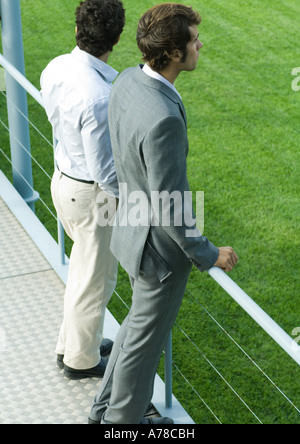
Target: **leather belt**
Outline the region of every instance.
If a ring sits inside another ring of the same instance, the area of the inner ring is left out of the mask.
[[[67,177],[72,180],[82,183],[94,185],[95,183],[95,181],[88,181],[80,179],[74,178],[64,173],[60,170],[58,166],[57,165],[57,169],[61,172],[62,176],[63,174],[66,178]]]

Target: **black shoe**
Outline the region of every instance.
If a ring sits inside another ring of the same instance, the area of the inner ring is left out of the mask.
[[[101,423],[101,421],[97,421],[93,420],[90,418],[88,418],[88,424],[96,425],[100,425]]]
[[[100,348],[100,355],[101,357],[105,357],[110,354],[113,347],[114,343],[112,340],[105,338],[102,341]]]
[[[95,367],[90,369],[81,370],[73,369],[65,365],[64,366],[64,375],[70,379],[75,380],[77,380],[89,378],[102,378],[104,375],[106,368],[108,360],[104,358],[101,358],[101,360],[99,364]]]
[[[141,424],[145,425],[150,424],[155,425],[170,424],[174,424],[174,421],[170,418],[164,417],[160,417],[162,418],[143,418]],[[101,424],[101,421],[97,421],[93,420],[90,418],[88,418],[88,424],[99,425]]]
[[[103,339],[103,340],[100,347],[100,356],[103,357],[107,356],[111,352],[114,342],[109,339]],[[64,361],[64,355],[58,354],[57,357],[57,365],[61,370],[64,369],[64,364],[63,359]]]
[[[58,368],[62,370],[64,368],[64,364],[63,359],[64,359],[64,355],[58,354],[57,355],[57,364]]]

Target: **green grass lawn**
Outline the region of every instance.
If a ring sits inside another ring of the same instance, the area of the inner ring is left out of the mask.
[[[176,84],[185,104],[189,123],[190,154],[188,163],[190,183],[193,192],[205,190],[205,235],[218,246],[232,245],[240,257],[239,263],[230,276],[289,334],[300,325],[299,297],[300,293],[299,265],[300,257],[299,215],[300,176],[299,159],[300,129],[299,123],[300,93],[292,90],[292,69],[300,65],[299,52],[300,30],[299,26],[300,4],[298,0],[191,0],[182,2],[198,9],[204,19],[198,31],[203,44],[198,68],[195,72],[182,74]],[[206,424],[217,423],[216,417],[223,423],[258,423],[251,409],[263,423],[274,424],[278,423],[300,424],[300,415],[279,392],[216,324],[206,312],[211,314],[299,409],[300,405],[299,367],[292,360],[206,273],[202,274],[194,269],[189,280],[188,289],[174,331],[174,393],[196,422]],[[40,73],[52,58],[72,50],[75,45],[74,32],[74,12],[78,0],[53,0],[49,2],[21,0],[26,70],[27,77],[38,89]],[[139,63],[141,58],[135,42],[137,21],[143,12],[158,2],[123,0],[127,13],[126,29],[110,60],[110,64],[119,71]],[[51,175],[53,171],[53,154],[51,149],[35,131],[31,130],[32,153]],[[29,98],[30,119],[51,141],[51,131],[43,110]],[[34,166],[35,187],[53,210],[49,193],[50,181]],[[130,305],[131,292],[127,274],[120,270],[117,292]],[[39,201],[36,206],[37,214],[55,237],[56,223]],[[109,307],[116,318],[121,322],[127,311],[114,295]],[[2,128],[0,132],[0,148],[9,153],[7,132]],[[0,152],[0,168],[10,177],[10,167]],[[0,118],[6,120],[4,96],[0,96]],[[186,376],[193,388],[188,385],[177,369]],[[209,361],[221,372],[222,377],[210,366]],[[215,415],[205,406],[202,400],[206,402]],[[72,245],[67,241],[67,251]],[[163,377],[163,361],[160,372]]]

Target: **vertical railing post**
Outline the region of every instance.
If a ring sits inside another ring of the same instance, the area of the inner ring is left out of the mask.
[[[173,390],[172,383],[172,376],[173,378],[172,371],[172,332],[171,332],[168,339],[165,350],[165,407],[168,408],[172,408],[172,394]]]
[[[13,176],[14,186],[33,211],[34,211],[34,203],[39,197],[38,193],[33,190],[33,183],[30,141],[29,126],[27,118],[28,114],[27,95],[26,91],[16,82],[13,77],[6,73],[6,86],[8,117],[10,133],[11,158],[13,166]],[[1,19],[2,39],[3,53],[5,58],[17,69],[25,76],[25,64],[24,60],[21,15],[20,0],[0,0],[1,6]]]

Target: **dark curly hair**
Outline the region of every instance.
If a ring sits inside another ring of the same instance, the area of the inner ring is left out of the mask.
[[[145,13],[140,19],[137,32],[137,40],[138,46],[143,55],[143,60],[148,63],[151,68],[155,71],[160,71],[167,67],[171,62],[174,51],[179,50],[182,54],[182,62],[185,61],[187,53],[187,46],[191,39],[190,26],[198,25],[202,22],[200,15],[190,7],[181,4],[171,3],[163,3],[155,6]]]
[[[122,2],[118,0],[87,0],[81,2],[75,13],[76,18],[77,32],[76,38],[78,47],[81,49],[98,58],[109,51],[113,51],[113,46],[117,43],[125,25],[125,11]]]

